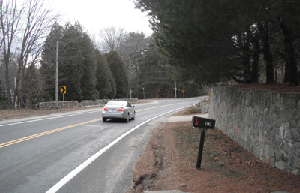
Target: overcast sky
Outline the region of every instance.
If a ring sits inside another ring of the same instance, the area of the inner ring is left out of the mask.
[[[133,0],[53,0],[52,6],[55,12],[59,12],[62,16],[62,20],[61,25],[63,25],[68,21],[72,22],[79,21],[86,31],[87,31],[91,34],[97,35],[99,31],[105,27],[109,27],[112,26],[124,28],[128,32],[143,32],[146,36],[151,35],[152,31],[149,26],[148,18],[145,13],[142,13],[139,9],[135,9]]]

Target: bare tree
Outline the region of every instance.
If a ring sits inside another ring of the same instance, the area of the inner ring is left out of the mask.
[[[1,44],[1,50],[3,53],[3,60],[5,67],[6,84],[7,104],[7,108],[11,108],[12,104],[10,98],[11,91],[10,83],[9,70],[9,66],[11,54],[11,50],[13,45],[13,41],[15,40],[20,22],[21,20],[22,13],[24,9],[24,5],[18,11],[16,1],[6,1],[0,0],[0,13],[1,37],[2,35]]]
[[[107,27],[101,30],[100,29],[99,35],[103,42],[102,44],[104,52],[115,51],[119,52],[118,51],[118,50],[121,44],[124,39],[126,33],[125,32],[124,28],[120,28],[118,30],[116,27],[112,26],[113,27]]]
[[[11,93],[11,82],[9,72],[9,65],[11,61],[11,53],[15,53],[18,58],[18,67],[16,81],[16,88],[14,98],[14,103],[21,99],[20,90],[24,76],[25,78],[25,67],[30,57],[32,57],[30,63],[33,63],[39,56],[42,49],[43,41],[52,24],[56,21],[57,17],[56,15],[51,15],[52,11],[48,7],[47,1],[41,0],[24,0],[22,4],[16,2],[16,0],[7,0],[9,1],[0,0],[0,25],[1,35],[0,50],[3,55],[3,62],[5,66],[5,76],[7,100],[7,107],[11,109],[12,105],[10,97]]]
[[[148,44],[149,44],[150,40],[149,38],[145,38],[145,34],[136,32],[131,32],[127,34],[126,34],[124,38],[124,40],[121,44],[118,52],[122,59],[125,63],[126,64],[128,69],[127,69],[130,76],[131,77],[135,76],[143,57],[143,54],[147,48]]]
[[[40,40],[43,40],[53,24],[56,20],[58,16],[56,15],[51,15],[52,11],[46,3],[42,0],[26,0],[25,4],[25,8],[24,17],[27,20],[24,20],[22,28],[21,44],[19,56],[18,61],[18,74],[16,80],[16,91],[14,97],[14,102],[17,102],[17,99],[22,99],[20,92],[22,81],[25,76],[25,67],[28,61],[29,56],[32,56],[32,62],[34,63],[36,59],[40,56],[42,49],[43,42]]]

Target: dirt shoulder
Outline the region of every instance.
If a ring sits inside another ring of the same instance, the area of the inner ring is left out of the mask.
[[[144,154],[140,158],[135,167],[136,173],[132,174],[133,180],[133,186],[127,193],[150,191],[179,190],[186,192],[252,192],[261,192],[284,191],[291,193],[296,193],[300,192],[300,176],[296,175],[271,167],[257,158],[217,129],[207,131],[205,139],[201,169],[196,171],[196,161],[200,135],[200,131],[191,127],[189,122],[172,123],[168,122],[160,125],[151,132],[152,136],[145,148]],[[183,111],[175,115],[186,115]]]

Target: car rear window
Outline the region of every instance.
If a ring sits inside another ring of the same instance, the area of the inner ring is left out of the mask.
[[[127,106],[127,102],[121,101],[110,101],[105,105],[108,106]]]

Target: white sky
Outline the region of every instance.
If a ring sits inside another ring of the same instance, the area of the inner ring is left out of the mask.
[[[69,21],[73,24],[76,20],[81,24],[88,33],[93,34],[97,36],[99,31],[104,28],[114,26],[118,28],[120,27],[125,29],[125,31],[130,32],[143,32],[147,36],[151,35],[152,31],[149,26],[148,18],[146,13],[142,13],[141,10],[135,8],[133,0],[53,0],[52,6],[55,12],[59,12],[62,16],[62,22],[59,24],[63,25]]]

